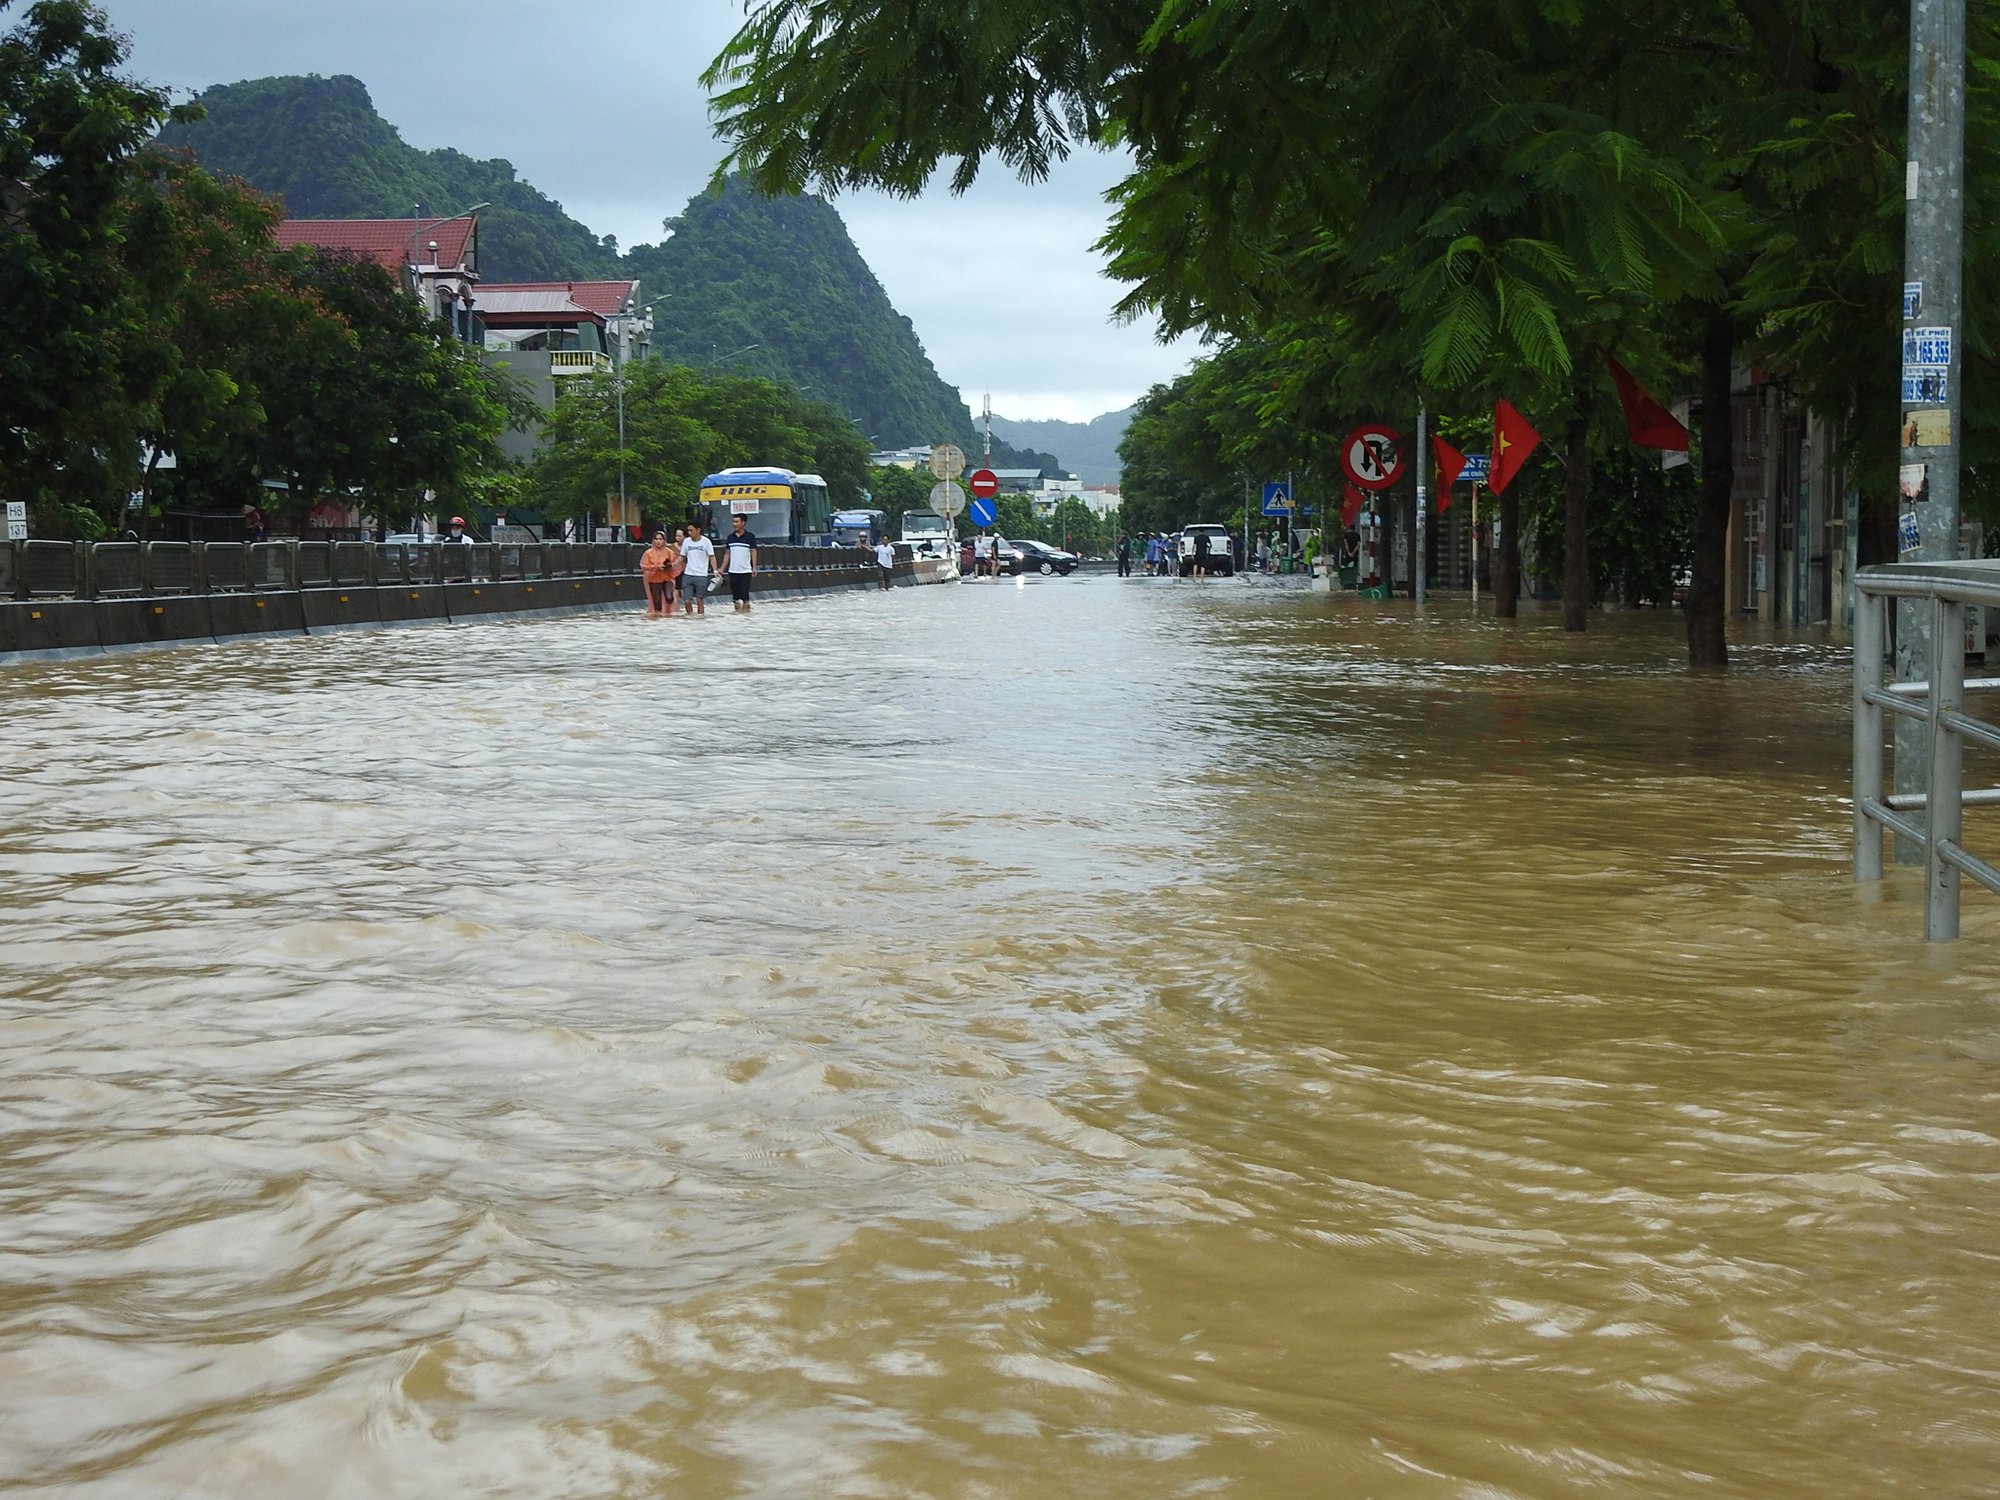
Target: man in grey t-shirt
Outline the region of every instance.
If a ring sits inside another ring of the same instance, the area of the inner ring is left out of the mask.
[[[688,523],[688,536],[681,546],[683,565],[681,580],[681,596],[684,613],[705,614],[705,594],[712,574],[715,553],[713,544],[703,535],[701,522],[692,520]]]

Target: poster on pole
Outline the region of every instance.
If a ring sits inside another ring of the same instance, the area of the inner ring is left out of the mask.
[[[1902,399],[1905,404],[1943,405],[1950,399],[1948,381],[1954,343],[1952,327],[1910,327],[1903,332],[1902,367]]]

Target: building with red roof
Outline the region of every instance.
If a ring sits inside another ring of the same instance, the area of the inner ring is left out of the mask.
[[[444,218],[321,220],[287,219],[279,224],[276,237],[280,246],[310,245],[329,252],[354,256],[380,264],[426,307],[451,326],[455,335],[466,342],[477,342],[473,318],[473,294],[478,282],[478,219],[475,211]]]

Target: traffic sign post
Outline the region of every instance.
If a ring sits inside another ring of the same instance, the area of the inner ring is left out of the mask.
[[[931,450],[929,468],[934,477],[941,480],[954,480],[964,473],[965,455],[955,444],[937,444]]]
[[[1404,467],[1404,458],[1400,448],[1400,433],[1383,424],[1366,422],[1348,434],[1342,445],[1342,466],[1348,480],[1360,489],[1374,491],[1387,489],[1400,478]]]
[[[6,540],[11,541],[19,541],[28,539],[27,503],[20,501],[10,501],[5,504]]]
[[[965,492],[957,483],[945,481],[932,486],[928,501],[933,511],[950,519],[963,512],[966,504]]]

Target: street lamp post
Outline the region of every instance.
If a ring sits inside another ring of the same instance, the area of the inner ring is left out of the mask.
[[[636,312],[619,314],[618,353],[614,366],[614,378],[617,412],[617,437],[619,453],[619,484],[620,524],[628,524],[627,471],[625,424],[625,365],[630,356],[630,341],[634,321],[642,319],[646,330],[650,332],[652,326],[650,311],[657,303],[669,299],[669,294],[644,303]]]

